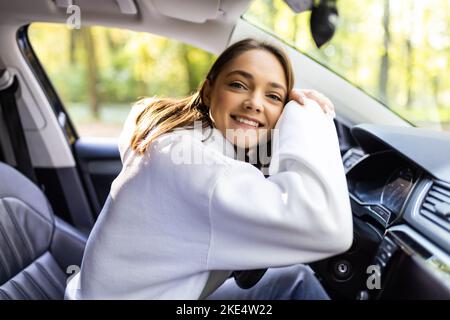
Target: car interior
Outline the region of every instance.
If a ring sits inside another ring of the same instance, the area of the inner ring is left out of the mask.
[[[122,168],[116,140],[92,139],[79,136],[70,116],[35,52],[28,36],[29,26],[35,22],[66,24],[69,6],[76,5],[81,9],[81,24],[121,28],[168,37],[215,54],[219,53],[231,43],[249,37],[269,40],[285,48],[292,60],[297,82],[303,87],[315,89],[329,97],[335,104],[337,116],[334,121],[338,135],[353,216],[354,240],[350,250],[336,256],[309,264],[331,297],[340,300],[443,299],[450,299],[450,133],[416,127],[352,84],[275,36],[244,19],[243,15],[252,0],[105,0],[99,1],[75,0],[0,1],[0,300],[33,299],[63,299],[66,282],[81,264],[85,243],[108,195],[111,184]],[[254,285],[264,272],[247,273],[249,286]],[[302,1],[285,1],[293,7]]]

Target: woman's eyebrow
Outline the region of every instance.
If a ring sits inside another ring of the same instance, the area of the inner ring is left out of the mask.
[[[245,71],[241,70],[234,70],[230,72],[226,75],[227,77],[234,74],[238,74],[250,80],[252,80],[254,79],[253,75]]]
[[[234,70],[225,75],[227,77],[234,74],[238,74],[250,80],[252,80],[254,79],[253,75],[245,71],[241,70]],[[275,82],[270,82],[269,84],[271,87],[278,88],[286,92],[286,90],[283,85],[280,84]]]

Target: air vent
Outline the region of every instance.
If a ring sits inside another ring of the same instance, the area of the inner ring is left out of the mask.
[[[438,181],[434,181],[432,185],[425,197],[420,210],[420,214],[435,223],[442,227],[448,231],[450,231],[450,185]]]
[[[352,168],[354,164],[360,160],[365,154],[364,153],[361,149],[355,148],[351,148],[353,149],[348,150],[343,157],[343,164],[346,172],[347,172]]]

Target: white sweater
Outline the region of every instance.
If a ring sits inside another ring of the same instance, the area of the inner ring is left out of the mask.
[[[67,299],[198,299],[210,275],[216,273],[221,279],[216,287],[225,280],[230,271],[284,266],[315,261],[346,251],[352,243],[352,219],[346,181],[341,159],[336,131],[332,119],[326,116],[314,101],[309,100],[304,108],[293,102],[287,104],[276,126],[279,130],[274,140],[268,179],[253,165],[235,159],[234,148],[216,128],[206,142],[191,133],[195,130],[184,129],[163,135],[152,143],[147,153],[140,157],[128,148],[138,110],[132,110],[118,142],[124,168],[112,184],[110,194],[88,240],[80,272],[69,282],[66,294]],[[206,161],[195,164],[179,163],[173,156],[188,148],[196,154],[201,153]]]

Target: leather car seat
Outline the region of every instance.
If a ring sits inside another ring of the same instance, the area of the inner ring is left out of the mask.
[[[68,275],[67,270],[76,270],[76,266],[80,266],[87,238],[84,234],[54,215],[47,199],[41,190],[26,177],[10,166],[0,162],[0,300],[31,299],[63,299]]]

